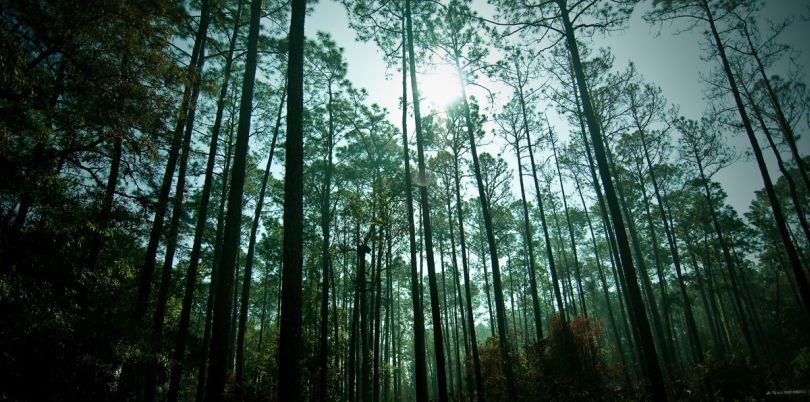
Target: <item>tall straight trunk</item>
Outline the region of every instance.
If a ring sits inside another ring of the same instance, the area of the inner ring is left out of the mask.
[[[451,188],[449,186],[445,188],[445,196],[447,211],[450,240],[451,262],[453,281],[452,285],[454,288],[454,306],[458,307],[458,311],[461,316],[461,320],[465,357],[470,355],[465,318],[464,317],[464,312],[463,300],[461,295],[456,248],[453,218],[451,203]],[[455,333],[456,347],[456,360],[459,379],[461,378],[460,369],[460,359],[458,347],[458,323],[455,312],[453,316]],[[466,383],[470,397],[473,397],[472,383],[468,376]],[[461,395],[461,386],[459,386],[459,395]]]
[[[328,317],[329,273],[331,264],[330,251],[331,191],[331,186],[333,163],[334,132],[332,81],[328,85],[328,94],[327,109],[328,115],[327,154],[326,167],[324,175],[323,192],[321,202],[321,223],[322,245],[321,256],[322,278],[319,344],[319,374],[318,399],[323,402],[328,398],[328,361],[329,348],[328,341]]]
[[[698,169],[708,209],[710,213],[711,223],[718,241],[720,245],[726,267],[727,274],[729,275],[733,293],[733,299],[740,318],[740,328],[746,343],[753,358],[757,360],[757,354],[750,331],[750,325],[745,311],[740,298],[741,292],[738,285],[736,266],[731,255],[729,246],[727,242],[723,231],[720,225],[713,199],[708,184],[709,178],[706,177],[702,164],[698,160]]]
[[[302,344],[301,332],[303,243],[303,97],[304,40],[306,0],[291,0],[291,18],[289,34],[289,51],[287,75],[288,80],[287,128],[284,196],[282,286],[279,349],[279,366],[278,387],[280,400],[298,400],[303,397],[300,374],[300,352]]]
[[[392,246],[390,225],[386,225],[385,232],[385,243],[386,247],[385,262],[386,281],[385,300],[386,300],[384,321],[385,323],[385,330],[384,339],[385,347],[383,353],[383,361],[387,367],[392,366],[390,363],[393,335],[393,318],[392,269],[391,258],[392,260]],[[382,376],[384,376],[382,388],[382,401],[389,401],[390,377],[390,370],[386,369]]]
[[[643,290],[646,296],[649,309],[652,320],[652,328],[660,348],[663,353],[663,358],[664,362],[668,367],[672,365],[673,361],[671,345],[671,340],[666,334],[656,299],[654,290],[647,265],[642,251],[637,229],[633,217],[628,206],[624,193],[620,192],[618,199],[620,207],[627,220],[627,230],[630,236],[630,245],[635,253],[638,262]]]
[[[456,201],[456,214],[458,219],[459,235],[459,240],[461,251],[461,256],[464,279],[467,325],[469,329],[470,343],[472,355],[477,399],[479,402],[483,402],[484,398],[484,392],[483,379],[481,371],[480,357],[478,351],[478,345],[473,312],[471,290],[471,285],[469,271],[469,263],[467,255],[466,238],[464,227],[464,223],[463,206],[461,201],[460,188],[459,157],[457,148],[455,148],[453,162],[454,182],[454,186]]]
[[[359,354],[358,382],[359,400],[366,402],[370,402],[371,398],[370,378],[371,374],[370,370],[371,360],[370,344],[368,334],[370,325],[368,318],[368,306],[369,302],[367,298],[366,291],[365,255],[372,250],[365,243],[358,245],[358,271],[357,278],[359,290],[359,300],[360,308],[358,324],[358,334],[360,347]]]
[[[358,364],[357,353],[357,349],[360,319],[360,305],[361,281],[358,268],[352,307],[352,315],[349,330],[349,346],[347,368],[348,375],[347,376],[347,392],[348,400],[352,401],[356,400],[357,382],[357,368]],[[360,263],[358,258],[358,267]]]
[[[446,275],[447,267],[445,263],[445,252],[444,248],[445,240],[442,235],[445,233],[439,232],[438,238],[439,254],[439,265],[441,269],[441,295],[442,301],[441,308],[444,319],[444,327],[447,331],[444,339],[445,343],[444,347],[447,352],[448,380],[448,388],[449,396],[455,398],[454,392],[456,381],[453,368],[454,364],[452,344],[453,343],[452,318],[450,311],[450,306],[447,297],[447,286]]]
[[[380,351],[382,294],[382,269],[384,238],[384,227],[380,225],[377,244],[377,261],[374,278],[372,284],[375,287],[374,294],[373,329],[370,335],[373,345],[373,359],[372,388],[373,392],[372,399],[375,402],[379,402],[380,390]],[[387,218],[381,210],[380,218],[387,223]],[[379,205],[383,210],[383,204]]]
[[[228,341],[231,323],[234,270],[240,243],[242,204],[250,127],[255,76],[257,64],[257,46],[260,27],[261,7],[261,0],[252,0],[251,5],[250,25],[248,37],[248,48],[240,104],[240,109],[231,180],[223,237],[222,251],[219,264],[219,279],[216,284],[207,388],[207,400],[220,400],[223,396],[227,365],[226,360],[230,342]]]
[[[161,280],[158,291],[153,320],[152,338],[157,341],[162,335],[169,290],[171,283],[171,272],[173,267],[174,257],[176,251],[181,217],[183,213],[183,202],[185,194],[186,176],[196,113],[196,106],[200,91],[202,80],[197,78],[194,82],[186,116],[185,130],[178,167],[178,175],[176,183],[175,195],[172,204],[172,215],[169,226],[169,230],[166,240],[164,261],[161,273]],[[203,5],[204,9],[201,24],[204,28],[201,47],[199,68],[201,68],[205,57],[205,46],[208,21],[208,7],[205,1]],[[153,390],[147,390],[145,396],[147,402],[154,397]],[[148,383],[151,378],[146,378]]]
[[[539,298],[537,293],[536,268],[536,263],[533,240],[533,232],[529,215],[523,176],[523,169],[521,161],[520,146],[520,138],[516,133],[515,138],[514,148],[517,160],[518,170],[524,225],[524,242],[528,250],[529,260],[528,270],[530,285],[529,293],[531,294],[536,338],[538,341],[543,339],[542,322],[541,322]],[[519,75],[519,68],[517,70]]]
[[[421,203],[424,232],[424,239],[427,262],[428,276],[431,300],[431,307],[439,398],[440,402],[448,402],[442,327],[433,251],[433,237],[429,204],[427,176],[425,170],[424,143],[420,110],[418,85],[416,77],[416,68],[410,0],[405,0],[405,6],[406,26],[408,41],[409,62],[411,86],[413,98],[413,105],[416,133],[418,172],[418,181]]]
[[[553,133],[550,132],[550,140],[552,147],[553,155],[558,176],[566,221],[570,241],[572,249],[575,272],[575,277],[577,284],[577,290],[583,316],[587,317],[588,315],[582,285],[581,271],[578,256],[574,231],[571,221],[560,166],[557,154],[556,143],[553,137]]]
[[[521,90],[519,94],[524,131],[526,135],[527,142],[532,175],[537,199],[537,203],[541,219],[541,224],[545,241],[546,249],[546,254],[548,259],[552,285],[560,314],[560,318],[564,321],[567,321],[564,304],[560,287],[558,275],[551,243],[542,195],[537,174],[537,166],[536,166],[531,135],[528,126],[528,118],[524,98]]]
[[[186,177],[196,112],[196,104],[199,96],[202,79],[198,78],[194,82],[186,116],[185,129],[179,162],[178,173],[174,198],[172,202],[172,215],[170,220],[168,234],[166,239],[165,252],[160,281],[155,307],[151,337],[153,344],[152,361],[147,364],[147,369],[144,390],[144,402],[150,402],[154,400],[157,384],[156,373],[158,362],[158,346],[162,337],[166,310],[171,284],[171,277],[178,238],[181,217],[183,213],[183,202],[185,194]],[[199,67],[201,70],[205,57],[205,46],[208,22],[208,4],[204,2],[200,26],[204,29],[199,57],[200,57]]]
[[[697,259],[692,249],[691,240],[686,236],[687,250],[689,254],[698,284],[699,289],[707,323],[708,324],[714,345],[720,356],[725,356],[726,350],[724,339],[721,335],[722,331],[719,324],[720,318],[716,311],[714,304],[715,300],[712,295],[711,299],[707,295],[706,283],[698,266]]]
[[[702,0],[702,4],[716,48],[719,54],[738,111],[750,143],[762,177],[774,220],[798,286],[806,316],[810,318],[810,283],[802,266],[798,252],[792,240],[779,202],[759,144],[747,113],[741,96],[722,42],[717,29],[714,18],[706,0]],[[780,125],[785,130],[790,130],[789,125],[784,119],[785,115],[781,114]],[[804,162],[796,149],[794,156],[798,165],[802,166]],[[784,131],[786,139],[792,145],[791,149],[795,148],[795,142],[789,139],[788,131]],[[805,174],[806,185],[810,187],[810,183]]]
[[[234,263],[235,270],[233,280],[232,302],[231,300],[232,311],[230,317],[231,323],[230,321],[227,343],[227,347],[226,360],[227,364],[226,369],[226,373],[234,372],[235,349],[234,345],[236,340],[238,319],[239,313],[238,296],[241,291],[241,285],[239,281],[242,268],[240,261],[241,253],[237,251],[236,259]]]
[[[659,216],[662,222],[675,269],[676,273],[677,281],[681,295],[687,329],[687,333],[695,360],[702,364],[704,361],[703,349],[701,343],[690,300],[682,273],[681,261],[673,228],[669,224],[664,208],[664,202],[652,162],[646,138],[645,130],[639,130],[642,143],[642,148],[644,156],[648,169],[653,187],[654,195],[656,199]]]
[[[210,345],[211,328],[216,284],[219,278],[218,269],[221,251],[222,237],[224,228],[225,212],[225,206],[229,184],[228,180],[229,176],[233,142],[233,121],[231,121],[226,150],[223,171],[221,177],[222,181],[215,233],[214,245],[214,249],[211,267],[211,279],[207,298],[204,331],[197,377],[197,385],[195,401],[200,402],[203,400],[205,390],[208,356],[207,352]]]
[[[205,175],[196,219],[195,230],[186,276],[185,290],[181,310],[180,319],[171,362],[171,372],[167,400],[173,402],[177,400],[182,371],[182,360],[184,356],[188,335],[191,311],[197,279],[204,231],[207,223],[209,205],[220,132],[230,78],[234,50],[239,29],[242,4],[239,0],[234,20],[234,28],[230,41],[224,69],[223,80],[217,104],[217,108],[214,125],[212,129]]]
[[[605,300],[609,320],[615,339],[617,351],[620,357],[627,387],[631,385],[627,362],[621,339],[621,334],[618,328],[612,306],[609,289],[607,283],[598,246],[597,245],[596,238],[587,205],[581,189],[579,180],[576,172],[574,169],[574,181],[583,209],[588,227],[594,252],[595,261],[602,290]]]
[[[258,229],[260,224],[262,211],[268,182],[278,135],[280,129],[283,107],[285,103],[286,95],[286,81],[285,87],[282,93],[278,108],[268,157],[268,161],[263,174],[259,195],[256,201],[255,210],[250,233],[243,277],[239,314],[238,331],[236,339],[236,346],[235,379],[237,384],[242,384],[244,371],[244,359],[245,337],[247,322],[250,288],[252,281],[252,274]]]
[[[141,269],[138,281],[138,292],[135,309],[135,317],[139,322],[145,315],[150,297],[158,247],[163,230],[164,220],[168,207],[169,195],[182,143],[187,114],[191,105],[193,88],[200,79],[205,57],[200,56],[204,49],[208,20],[208,2],[204,1],[201,7],[201,18],[186,75],[188,80],[185,86],[179,110],[177,124],[173,133],[167,160],[166,167],[159,190],[154,219],[151,229],[145,255],[144,264]]]
[[[659,243],[657,234],[650,209],[650,202],[644,182],[641,164],[638,160],[637,169],[637,174],[640,185],[640,190],[642,197],[641,201],[644,208],[644,215],[649,233],[650,243],[652,243],[653,262],[655,267],[658,280],[658,286],[661,297],[661,311],[663,314],[662,323],[664,335],[661,341],[661,345],[666,348],[664,356],[666,362],[670,365],[678,366],[678,361],[675,354],[675,346],[676,341],[673,335],[671,323],[671,312],[669,308],[669,302],[665,284],[665,278],[663,274],[662,264],[660,260]],[[628,220],[632,239],[638,255],[639,261],[643,261],[641,251],[640,244],[637,235],[633,235],[634,229],[634,225],[630,217],[629,212],[630,211],[625,198],[622,194],[620,198]],[[648,297],[655,297],[650,284],[649,294]],[[651,300],[650,305],[651,309],[658,306]],[[609,160],[614,163],[608,149]]]
[[[481,250],[481,254],[480,258],[483,270],[486,297],[489,316],[489,321],[491,333],[491,337],[496,337],[495,328],[495,317],[493,313],[491,298],[491,292],[489,278],[486,261],[483,255],[485,249],[484,242],[483,226],[479,224],[479,249]]]
[[[623,272],[627,286],[627,292],[628,304],[634,305],[633,312],[636,317],[647,377],[650,383],[653,400],[663,401],[667,399],[662,372],[657,357],[650,326],[645,313],[630,249],[620,208],[608,166],[602,134],[592,105],[573,27],[569,17],[565,0],[557,0],[561,13],[568,48],[570,52],[580,96],[591,136],[595,154],[610,212],[621,257]]]
[[[427,402],[426,358],[425,353],[425,334],[422,302],[421,297],[421,285],[417,270],[417,258],[413,201],[412,191],[413,187],[410,166],[407,123],[407,76],[408,68],[407,64],[405,19],[403,16],[402,23],[402,130],[405,189],[407,214],[410,263],[411,294],[413,314],[414,361],[415,369],[414,377],[415,395],[417,402]]]
[[[508,341],[508,328],[506,318],[506,311],[503,294],[497,247],[490,212],[490,206],[482,178],[475,139],[475,131],[472,122],[471,114],[466,94],[466,83],[459,59],[459,51],[455,48],[454,60],[460,88],[470,150],[472,156],[474,173],[478,189],[483,219],[489,251],[493,280],[493,287],[498,328],[499,348],[501,356],[502,369],[506,378],[508,393],[513,400],[516,394],[509,342]]]
[[[551,197],[551,215],[553,220],[558,249],[557,248],[558,254],[562,256],[563,264],[563,274],[565,279],[562,283],[563,300],[566,302],[574,316],[578,315],[577,309],[573,294],[573,284],[571,280],[570,269],[570,265],[564,247],[564,242],[561,236],[562,229],[559,220],[559,215],[555,207],[554,199]],[[550,179],[547,183],[550,191],[551,183]]]

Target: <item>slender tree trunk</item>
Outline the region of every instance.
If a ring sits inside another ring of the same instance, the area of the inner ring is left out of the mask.
[[[402,24],[402,131],[405,189],[407,214],[410,262],[411,295],[414,321],[413,326],[414,336],[414,357],[415,371],[414,375],[415,395],[417,402],[427,402],[427,386],[425,352],[425,334],[422,302],[421,297],[421,284],[418,277],[413,200],[412,191],[413,187],[410,166],[407,124],[407,74],[408,70],[406,48],[407,50],[405,19],[403,16]]]
[[[548,259],[552,285],[560,313],[560,316],[563,321],[567,321],[566,313],[559,282],[558,275],[551,243],[542,195],[537,175],[537,171],[531,137],[528,125],[526,108],[522,90],[519,94],[523,124],[527,142],[532,175],[537,199],[538,208],[540,212],[541,222],[546,248],[546,254]]]
[[[662,340],[662,345],[667,348],[665,356],[669,365],[678,366],[678,359],[676,358],[674,345],[677,343],[673,335],[671,319],[671,312],[669,306],[668,294],[666,290],[666,283],[660,258],[659,241],[655,228],[650,207],[650,201],[644,185],[642,170],[640,165],[641,161],[638,161],[637,174],[640,185],[639,189],[642,195],[642,203],[644,207],[644,216],[647,222],[654,263],[658,280],[659,293],[661,294],[661,303],[663,315],[663,323],[664,337]],[[630,222],[629,208],[627,208],[626,215]],[[626,202],[623,198],[622,201],[626,206]],[[641,252],[639,243],[638,252]],[[654,297],[651,289],[650,295]],[[642,258],[640,253],[638,258]]]
[[[379,402],[380,392],[380,372],[381,318],[382,296],[382,267],[384,239],[384,228],[382,224],[379,228],[377,247],[377,261],[374,278],[372,284],[375,288],[374,292],[374,296],[373,330],[371,334],[373,346],[373,371],[372,378],[373,382],[372,387],[373,392],[372,401]],[[381,202],[380,218],[385,222],[384,225],[388,225],[387,217],[382,211],[384,207]]]
[[[249,302],[250,290],[254,260],[255,249],[257,238],[258,228],[260,224],[263,205],[277,141],[278,134],[280,129],[283,107],[285,103],[286,95],[286,83],[280,99],[275,122],[267,164],[262,179],[259,195],[256,201],[255,210],[249,239],[244,271],[239,314],[238,332],[236,342],[236,371],[235,379],[237,384],[242,385],[243,381],[244,367],[244,357],[245,339]]]
[[[218,269],[220,258],[225,216],[225,203],[227,199],[228,188],[229,182],[228,182],[232,152],[233,138],[233,123],[231,120],[226,150],[223,171],[221,177],[222,182],[220,194],[220,201],[218,210],[214,244],[214,249],[211,267],[211,278],[207,300],[204,332],[201,350],[201,357],[198,369],[196,394],[195,401],[202,402],[205,391],[208,350],[210,345],[211,329],[216,283],[219,279]]]
[[[518,169],[518,173],[521,195],[525,235],[524,236],[524,242],[528,250],[529,260],[528,270],[530,285],[529,293],[531,294],[533,310],[533,316],[536,334],[538,342],[543,338],[542,323],[541,321],[539,299],[537,293],[537,283],[535,274],[536,270],[536,263],[533,240],[533,232],[529,215],[523,176],[523,169],[521,161],[520,146],[520,138],[516,133],[514,147],[517,160]],[[520,89],[522,95],[522,86]],[[519,76],[519,69],[517,69]]]
[[[584,292],[582,286],[582,279],[574,232],[570,217],[563,181],[556,148],[556,143],[553,137],[553,133],[550,132],[550,140],[552,147],[554,159],[560,185],[561,195],[563,203],[565,216],[571,244],[574,262],[575,273],[577,284],[577,289],[579,296],[580,305],[584,316],[588,317],[587,308],[585,303]]]
[[[261,7],[261,0],[252,0],[245,73],[244,74],[233,166],[223,238],[222,252],[218,270],[219,278],[216,285],[207,391],[207,400],[220,400],[223,396],[227,366],[228,340],[231,324],[232,304],[231,296],[233,284],[235,263],[239,251],[242,211],[242,202],[252,107],[255,76],[257,64],[257,46],[260,27]]]
[[[368,307],[369,302],[366,295],[365,255],[372,250],[364,243],[358,246],[358,283],[360,295],[359,300],[360,307],[358,335],[360,344],[359,379],[359,400],[366,402],[371,402],[371,355],[369,338],[368,334],[370,326],[369,320]]]
[[[473,368],[475,379],[477,401],[484,402],[484,390],[478,346],[472,303],[470,275],[469,274],[469,264],[467,256],[466,237],[464,226],[463,206],[461,200],[460,189],[459,154],[457,148],[454,148],[453,168],[454,174],[454,186],[456,201],[456,213],[458,218],[459,232],[459,241],[461,249],[461,255],[466,302],[467,315],[467,326],[469,327],[470,341],[473,363]]]
[[[418,85],[416,77],[416,68],[410,0],[405,0],[405,8],[406,24],[408,43],[410,75],[416,133],[418,171],[418,182],[421,201],[422,217],[425,237],[424,241],[427,261],[428,277],[430,291],[435,353],[438,385],[440,402],[448,401],[442,326],[439,308],[439,302],[433,251],[433,237],[428,195],[428,185],[425,166],[423,132],[422,132]]]
[[[328,121],[328,132],[326,141],[327,149],[327,156],[321,204],[321,219],[322,249],[321,253],[322,279],[319,348],[319,375],[318,396],[320,401],[325,402],[328,397],[328,356],[329,352],[328,337],[328,325],[329,269],[331,264],[330,247],[330,234],[331,186],[333,163],[334,133],[333,104],[332,81],[328,85],[328,99],[327,103]]]
[[[179,167],[174,198],[172,204],[172,216],[170,220],[168,235],[166,240],[164,261],[161,272],[161,276],[155,308],[151,338],[153,344],[152,361],[148,363],[144,389],[144,402],[154,401],[158,360],[158,346],[163,335],[166,307],[168,301],[172,270],[176,251],[181,217],[183,213],[183,202],[185,194],[186,176],[196,111],[196,104],[199,96],[202,79],[198,78],[194,82],[185,122],[185,130],[179,162]],[[200,69],[205,58],[205,45],[208,22],[208,7],[205,3],[201,23],[205,28],[200,51]]]
[[[135,317],[138,322],[145,316],[150,296],[158,248],[163,229],[165,215],[167,211],[169,195],[183,139],[184,130],[188,113],[193,102],[192,97],[193,88],[200,79],[203,65],[205,59],[202,55],[207,34],[208,16],[208,4],[206,0],[201,7],[201,18],[196,35],[187,74],[188,81],[185,87],[179,110],[179,115],[168,154],[166,167],[159,191],[154,220],[151,228],[145,256],[144,264],[140,272],[138,283],[138,294],[135,309]]]
[[[458,75],[466,126],[473,163],[473,168],[476,179],[482,211],[483,222],[486,232],[486,236],[489,249],[493,280],[493,286],[498,328],[499,346],[504,374],[506,378],[508,393],[511,398],[515,399],[516,394],[509,342],[508,341],[508,328],[506,318],[506,310],[503,295],[497,248],[490,212],[490,207],[481,173],[475,141],[475,132],[472,122],[470,108],[467,100],[464,76],[459,60],[458,51],[455,53],[455,65]]]
[[[214,125],[212,131],[206,168],[206,172],[201,193],[201,198],[196,219],[195,230],[186,276],[185,290],[182,305],[178,330],[171,362],[171,372],[167,400],[173,402],[177,400],[182,371],[182,362],[185,352],[194,293],[198,278],[197,278],[204,231],[207,223],[209,205],[220,132],[230,78],[234,50],[238,34],[242,3],[239,0],[236,12],[233,33],[231,37],[224,70],[223,82],[220,91]],[[224,177],[222,183],[226,182]]]
[[[578,47],[566,5],[564,0],[557,0],[560,9],[568,47],[570,52],[580,96],[591,136],[597,162],[604,187],[621,256],[623,271],[627,285],[628,304],[634,305],[633,311],[636,316],[647,376],[650,383],[653,400],[662,401],[667,400],[661,368],[658,361],[648,320],[643,308],[643,304],[633,263],[628,240],[626,236],[624,224],[612,179],[609,170],[601,131],[593,109],[583,68],[581,64]]]
[[[795,136],[792,128],[786,117],[778,97],[765,70],[765,67],[755,46],[746,25],[742,25],[742,29],[746,39],[749,48],[750,54],[754,59],[759,73],[777,117],[777,122],[786,142],[797,165],[800,174],[806,188],[810,189],[810,176],[808,176],[808,169],[807,164],[802,157],[797,145]],[[717,44],[720,45],[720,40],[715,36]]]
[[[302,323],[301,312],[303,249],[303,97],[304,36],[306,0],[292,0],[292,8],[289,35],[287,124],[285,181],[284,188],[283,245],[282,286],[279,349],[279,381],[279,400],[299,400],[303,397],[300,374],[301,327]]]
[[[621,333],[617,326],[610,297],[610,294],[603,268],[598,246],[597,245],[596,238],[587,205],[584,198],[576,171],[573,171],[574,175],[574,180],[578,194],[582,204],[591,239],[596,264],[601,286],[605,300],[605,304],[607,309],[609,321],[614,335],[617,351],[620,357],[625,378],[626,386],[630,386],[631,382],[624,350],[621,340]]]
[[[722,42],[715,24],[714,18],[706,0],[702,0],[702,3],[715,45],[718,52],[740,116],[760,171],[776,226],[779,233],[800,293],[806,317],[810,317],[810,284],[802,266],[798,252],[790,237],[787,225],[765,162],[764,157],[753,129],[742,99]],[[796,150],[794,156],[801,167],[804,162]],[[789,129],[789,125],[784,122],[782,130]],[[789,135],[785,132],[787,138],[790,145]],[[793,142],[791,149],[795,148],[795,142]],[[810,181],[806,181],[806,185],[810,186]]]
[[[684,279],[683,279],[680,255],[678,251],[676,238],[673,230],[669,224],[664,208],[664,202],[652,162],[646,138],[645,130],[639,130],[642,143],[643,154],[648,168],[654,192],[656,198],[659,216],[662,222],[675,269],[682,300],[688,335],[694,356],[696,361],[702,364],[704,360],[703,350],[693,313],[690,299],[688,295]]]

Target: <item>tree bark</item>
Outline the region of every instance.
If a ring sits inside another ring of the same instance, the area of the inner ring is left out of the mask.
[[[260,27],[261,9],[261,0],[252,0],[245,71],[243,81],[234,157],[231,175],[231,186],[228,196],[228,204],[223,235],[222,251],[219,264],[219,277],[215,291],[211,346],[209,358],[209,370],[206,399],[214,401],[223,398],[229,345],[229,336],[232,317],[232,299],[234,272],[240,242],[243,194],[250,128],[254,85],[257,62],[257,47]]]
[[[662,372],[658,361],[648,320],[643,308],[643,304],[633,263],[628,240],[626,236],[624,224],[613,183],[608,166],[602,135],[591,101],[583,68],[581,64],[578,47],[566,5],[564,0],[556,0],[561,13],[568,48],[570,52],[580,96],[591,136],[595,154],[603,184],[620,252],[623,270],[627,286],[628,304],[634,305],[633,311],[636,317],[645,366],[651,389],[653,399],[659,401],[665,401],[667,397],[665,390]]]
[[[418,85],[416,77],[416,69],[411,9],[411,0],[405,0],[406,29],[407,29],[410,75],[416,133],[418,172],[418,182],[421,202],[425,249],[426,254],[429,286],[430,290],[437,377],[440,402],[447,402],[448,400],[442,327],[434,259],[433,244],[433,238],[428,193],[428,185],[425,166],[423,132],[421,122]]]

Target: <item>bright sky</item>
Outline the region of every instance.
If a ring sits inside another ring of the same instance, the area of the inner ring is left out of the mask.
[[[615,56],[615,69],[624,69],[630,60],[635,63],[639,72],[649,81],[660,86],[669,102],[680,107],[681,114],[689,118],[699,118],[706,105],[704,98],[704,79],[717,62],[713,60],[705,61],[701,59],[702,35],[696,30],[675,35],[679,26],[663,26],[658,36],[658,27],[651,26],[640,19],[649,2],[642,2],[631,17],[628,29],[596,41],[601,46],[609,46]],[[312,38],[317,30],[330,33],[337,44],[345,49],[345,56],[348,63],[348,77],[356,86],[368,89],[370,100],[388,109],[393,123],[399,125],[401,118],[398,101],[401,95],[401,75],[393,68],[387,68],[375,44],[357,42],[353,31],[349,28],[347,15],[343,6],[333,0],[322,0],[314,5],[314,13],[307,17],[306,35]],[[810,8],[804,0],[770,0],[765,2],[767,8],[763,13],[770,17],[797,16],[794,25],[784,33],[783,40],[801,53],[800,66],[810,66]],[[756,190],[762,188],[762,179],[752,158],[745,158],[718,173],[715,179],[720,182],[729,196],[728,202],[740,213],[746,212]],[[419,71],[420,91],[427,108],[443,108],[458,96],[458,82],[451,68],[441,66],[434,71]],[[751,148],[743,132],[729,138],[729,144],[741,152]],[[475,0],[472,7],[486,15],[491,14],[491,7],[484,2]],[[779,176],[775,161],[768,150],[767,155],[772,178]],[[810,154],[810,141],[806,137],[799,142],[803,154]],[[497,154],[503,146],[495,142],[484,150]],[[471,88],[467,91],[483,100],[482,94]],[[567,138],[566,133],[559,133],[563,138]]]

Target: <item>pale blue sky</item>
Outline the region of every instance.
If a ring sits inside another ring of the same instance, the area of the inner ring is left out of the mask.
[[[707,77],[716,60],[701,60],[703,38],[699,30],[676,34],[678,26],[664,26],[661,30],[644,22],[641,17],[649,2],[642,2],[632,15],[627,29],[597,40],[599,46],[609,46],[615,56],[615,69],[624,69],[629,61],[633,61],[643,76],[661,87],[669,102],[679,106],[682,115],[691,118],[699,118],[705,108],[703,77]],[[314,13],[307,17],[306,35],[311,38],[318,30],[330,33],[339,46],[343,47],[348,65],[348,77],[356,86],[368,89],[370,100],[388,109],[393,123],[399,125],[400,118],[398,101],[401,89],[401,79],[396,70],[387,68],[375,44],[356,42],[354,33],[348,26],[347,14],[343,6],[332,0],[322,0],[314,6]],[[810,67],[810,24],[807,20],[810,9],[806,0],[768,0],[764,14],[770,17],[797,16],[796,23],[783,35],[783,40],[801,53],[800,65]],[[742,160],[719,172],[715,179],[721,183],[729,196],[728,202],[741,213],[747,211],[754,192],[762,187],[762,180],[753,160]],[[448,81],[445,74],[426,74],[422,73],[419,78],[423,93],[430,104],[433,98],[440,99],[444,93],[454,90],[456,82],[442,83]],[[750,148],[743,132],[729,137],[728,143],[741,152]],[[492,9],[483,2],[475,1],[472,7],[488,15]],[[779,175],[772,156],[767,151],[773,179]],[[806,137],[799,143],[804,155],[809,153],[810,142]],[[496,154],[500,147],[495,141],[488,150]]]

